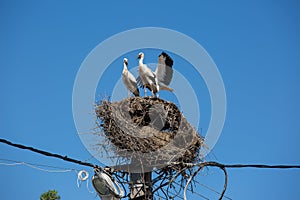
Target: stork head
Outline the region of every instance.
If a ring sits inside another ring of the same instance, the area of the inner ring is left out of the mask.
[[[167,53],[163,52],[159,55],[159,60],[160,62],[164,62],[167,66],[172,67],[173,65],[173,60]]]
[[[128,66],[128,59],[126,58],[124,58],[123,61],[126,66]]]
[[[142,52],[141,51],[138,55],[138,59],[143,59],[144,57],[144,53]]]
[[[166,57],[163,53],[165,52],[161,53],[158,57],[159,61],[159,63],[165,63]]]

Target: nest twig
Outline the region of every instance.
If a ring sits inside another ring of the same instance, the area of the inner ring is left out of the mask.
[[[143,169],[146,168],[156,173],[158,178],[153,181],[153,185],[158,186],[153,191],[161,190],[165,187],[172,189],[176,179],[181,179],[181,187],[183,191],[185,185],[192,175],[195,172],[182,163],[193,163],[201,161],[200,154],[200,150],[203,146],[203,139],[197,132],[188,122],[174,103],[163,100],[159,98],[143,97],[127,98],[117,102],[111,102],[103,99],[96,107],[97,124],[102,131],[102,135],[105,139],[99,146],[106,152],[112,153],[118,161],[123,160],[129,164],[134,160],[139,160]],[[127,168],[119,168],[118,170],[123,170]]]
[[[106,139],[111,143],[100,144],[108,149],[110,145],[114,146],[115,155],[125,159],[137,153],[143,156],[147,163],[143,164],[155,166],[164,165],[171,161],[181,161],[186,163],[190,163],[196,161],[199,155],[200,149],[203,143],[203,138],[199,136],[196,130],[189,124],[175,104],[158,98],[144,97],[127,98],[118,102],[111,102],[104,100],[97,105],[96,112],[99,126],[104,132]]]

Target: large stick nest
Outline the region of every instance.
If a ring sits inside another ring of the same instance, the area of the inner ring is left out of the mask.
[[[103,131],[106,138],[110,143],[100,144],[108,149],[109,145],[113,145],[115,155],[124,158],[132,158],[133,154],[138,155],[143,158],[144,164],[153,166],[164,165],[170,161],[177,161],[189,163],[197,161],[200,149],[203,144],[203,139],[184,117],[176,105],[170,102],[158,98],[144,97],[131,97],[118,102],[111,102],[103,100],[96,106],[96,114],[99,126]]]

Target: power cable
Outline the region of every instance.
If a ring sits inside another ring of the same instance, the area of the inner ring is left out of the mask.
[[[8,145],[11,146],[18,148],[27,150],[40,154],[51,157],[53,157],[69,162],[75,163],[81,165],[90,167],[94,168],[103,169],[100,166],[92,164],[92,163],[82,161],[57,154],[56,154],[49,152],[38,149],[31,147],[20,144],[13,143],[7,140],[3,139],[0,138],[0,142]]]
[[[300,165],[277,165],[255,164],[224,164],[216,162],[210,161],[206,161],[208,162],[192,163],[186,163],[172,162],[168,164],[173,165],[182,165],[188,168],[190,168],[198,166],[198,170],[194,173],[192,175],[188,181],[184,190],[184,199],[186,199],[186,191],[188,188],[188,186],[191,181],[203,167],[217,167],[221,169],[224,173],[225,177],[225,180],[223,190],[220,194],[220,198],[218,199],[222,199],[226,190],[227,186],[228,177],[226,169],[229,168],[254,168],[275,169],[300,169]],[[56,154],[38,149],[20,144],[17,144],[4,139],[0,138],[0,142],[14,147],[31,151],[40,154],[51,157],[54,157],[62,160],[80,165],[96,168],[102,171],[103,170],[100,166],[87,162],[82,161],[57,154]],[[15,163],[15,165],[20,164],[30,165],[29,163]],[[31,165],[31,168],[32,167],[36,167],[38,166]],[[10,165],[7,162],[6,165]]]

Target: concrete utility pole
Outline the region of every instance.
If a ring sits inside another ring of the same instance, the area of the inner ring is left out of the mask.
[[[151,200],[153,199],[152,190],[152,174],[151,172],[147,172],[145,173],[130,173],[130,178],[131,182],[130,187],[130,195],[129,199],[134,200]]]
[[[129,166],[130,170],[128,171],[131,171],[129,175],[130,177],[130,181],[129,186],[130,192],[129,199],[132,200],[151,200],[153,199],[152,188],[152,167],[149,167],[145,166],[146,161],[141,158],[138,158],[134,157],[131,159],[131,163]]]

